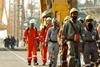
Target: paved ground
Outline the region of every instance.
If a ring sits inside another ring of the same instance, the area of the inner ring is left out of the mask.
[[[14,51],[7,50],[3,51],[0,51],[0,67],[29,67],[27,66],[26,55],[26,51]],[[41,63],[40,52],[38,52],[38,57],[39,55],[38,59],[39,57],[38,61],[39,59],[39,64],[41,65]],[[41,66],[40,66],[40,67],[41,67]]]
[[[33,66],[28,66],[27,64],[26,55],[26,51],[24,47],[21,47],[14,50],[5,49],[3,46],[4,45],[0,43],[0,67],[34,67],[36,66],[31,65]],[[41,55],[40,51],[39,53],[38,51],[38,58],[39,66],[36,67],[49,67],[48,66],[48,61],[46,65],[47,66],[42,66]],[[59,65],[59,60],[58,63]]]
[[[5,49],[3,46],[4,45],[0,43],[0,67],[34,67],[36,66],[31,65],[33,66],[28,66],[27,64],[26,55],[26,51],[24,47],[21,47],[14,50]],[[48,64],[49,60],[46,65],[47,66],[42,66],[41,55],[40,51],[39,53],[38,51],[38,58],[39,66],[36,67],[49,67],[48,66]],[[58,66],[60,63],[60,59],[58,55]],[[81,60],[82,64],[84,64],[83,60],[82,62],[82,57]]]

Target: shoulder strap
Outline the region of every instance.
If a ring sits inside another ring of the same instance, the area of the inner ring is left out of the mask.
[[[72,22],[70,20],[71,25],[76,33],[77,32],[78,32]]]

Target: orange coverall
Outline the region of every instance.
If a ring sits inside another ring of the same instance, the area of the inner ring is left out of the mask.
[[[44,30],[44,28],[41,29],[40,34],[42,41],[41,39],[41,44],[42,46],[41,51],[42,59],[43,63],[46,63],[47,59],[47,47],[44,42],[45,42],[45,37],[46,39],[47,32],[50,27],[47,26]]]
[[[35,61],[37,61],[37,41],[36,37],[38,36],[38,33],[36,29],[35,28],[33,29],[29,28],[28,30],[25,30],[24,35],[24,39],[26,40],[27,46],[27,55],[28,59],[27,57],[28,61],[31,61],[33,57],[34,62]]]

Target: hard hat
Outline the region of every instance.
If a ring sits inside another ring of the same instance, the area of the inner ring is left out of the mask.
[[[52,23],[57,23],[58,22],[57,18],[53,18],[52,21]]]
[[[49,16],[46,20],[52,20]]]
[[[91,15],[87,15],[85,19],[86,20],[92,19],[93,21],[93,17]]]
[[[71,19],[70,18],[70,16],[66,16],[64,19],[64,21]]]
[[[30,23],[34,23],[35,25],[36,21],[33,19],[31,19],[29,23],[32,24]]]
[[[73,8],[70,10],[70,14],[74,12],[78,12],[79,11],[75,8]]]

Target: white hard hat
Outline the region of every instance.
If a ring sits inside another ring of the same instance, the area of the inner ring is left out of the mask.
[[[52,20],[49,16],[46,20]]]
[[[29,23],[32,24],[30,23],[34,23],[35,25],[36,21],[33,19],[31,19]]]
[[[70,14],[74,12],[78,12],[79,11],[75,8],[73,8],[70,10]]]

